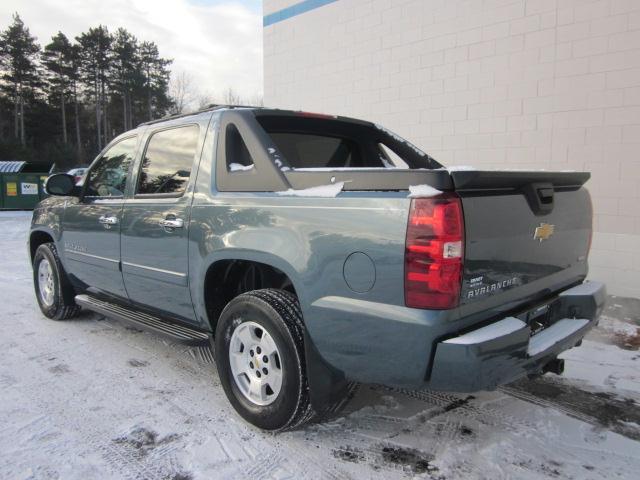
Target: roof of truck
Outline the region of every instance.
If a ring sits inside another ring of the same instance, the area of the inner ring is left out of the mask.
[[[145,122],[139,124],[138,127],[148,125],[159,123],[166,121],[190,116],[200,114],[206,112],[217,110],[226,109],[257,109],[264,108],[259,106],[236,105],[218,104],[211,104],[206,107],[192,112],[170,115],[157,119]]]
[[[269,107],[245,105],[211,104],[205,108],[186,113],[170,115],[158,119],[140,123],[138,127],[160,123],[176,119],[188,117],[211,111],[220,110],[243,109],[256,111],[256,115],[260,114],[271,115],[275,114],[280,115],[291,115],[320,118],[333,119],[344,121],[360,123],[361,124],[371,125],[371,122],[349,117],[321,113],[293,110],[280,109]]]

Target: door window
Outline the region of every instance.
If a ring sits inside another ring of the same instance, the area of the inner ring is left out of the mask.
[[[137,137],[130,137],[119,142],[109,148],[91,169],[88,178],[85,196],[94,197],[122,197],[124,193],[126,182],[130,172],[130,168],[133,160],[137,141]]]
[[[136,194],[168,194],[181,195],[185,190],[189,179],[194,158],[196,154],[199,134],[199,128],[196,124],[188,126],[159,131],[151,135],[145,152],[143,156],[139,179]]]

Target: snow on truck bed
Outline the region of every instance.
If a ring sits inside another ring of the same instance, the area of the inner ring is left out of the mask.
[[[344,182],[337,182],[333,184],[313,187],[297,190],[293,189],[289,189],[285,191],[276,192],[277,195],[284,196],[311,197],[319,197],[332,198],[337,196],[341,192],[344,187]]]
[[[390,479],[394,478],[473,479],[515,478],[522,479],[633,479],[640,470],[640,382],[637,334],[638,308],[609,307],[599,326],[580,347],[565,354],[567,377],[546,376],[535,382],[517,382],[498,391],[468,395],[359,385],[342,410],[322,423],[279,435],[263,434],[240,419],[230,407],[221,388],[210,351],[174,344],[166,339],[88,312],[66,323],[46,320],[36,306],[25,244],[30,213],[1,212],[0,217],[0,302],[4,310],[0,323],[0,479],[44,478],[83,479],[213,479],[251,478],[256,479]],[[624,306],[623,298],[612,303]]]

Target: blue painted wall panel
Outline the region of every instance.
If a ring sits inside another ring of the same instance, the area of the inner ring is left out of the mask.
[[[263,26],[265,27],[307,12],[339,0],[305,0],[291,6],[272,13],[263,17]]]

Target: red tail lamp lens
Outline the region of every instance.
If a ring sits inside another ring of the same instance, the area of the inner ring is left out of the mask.
[[[459,302],[463,263],[464,225],[460,199],[456,196],[443,196],[432,198],[415,198],[411,203],[406,239],[405,258],[405,302],[408,307],[428,309],[448,309],[456,307]]]

